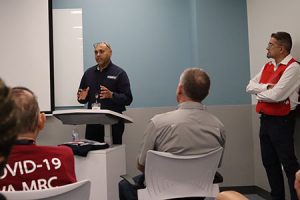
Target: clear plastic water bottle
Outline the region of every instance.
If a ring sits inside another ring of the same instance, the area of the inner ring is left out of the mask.
[[[72,133],[72,141],[75,142],[79,140],[79,135],[77,131],[75,130],[73,130]]]

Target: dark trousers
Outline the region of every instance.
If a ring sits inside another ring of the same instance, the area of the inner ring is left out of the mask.
[[[137,189],[135,188],[126,181],[125,180],[121,180],[119,183],[119,199],[122,200],[138,200]],[[143,186],[145,177],[144,178],[144,173],[133,178],[136,183],[140,186]],[[174,200],[203,200],[206,198],[202,197],[184,197],[186,198],[181,198],[171,199]]]
[[[119,183],[119,199],[122,200],[138,200],[137,189],[132,186],[131,184],[124,180],[121,180]],[[137,185],[142,186],[144,185],[144,173],[133,178]]]
[[[85,139],[92,140],[100,142],[104,142],[104,127],[103,125],[95,124],[87,124],[86,127]],[[119,122],[116,124],[112,125],[112,143],[115,144],[122,144],[122,137],[124,130],[125,127],[123,122]]]
[[[297,196],[294,188],[295,174],[299,168],[299,166],[294,150],[294,138],[293,138],[295,126],[295,114],[293,110],[289,115],[285,116],[271,116],[262,114],[260,118],[261,123],[260,132],[260,140],[262,161],[266,171],[268,179],[271,189],[271,195],[273,200],[284,200],[285,198],[284,182],[282,170],[282,165],[284,170],[287,177],[290,190],[291,200],[297,200]]]

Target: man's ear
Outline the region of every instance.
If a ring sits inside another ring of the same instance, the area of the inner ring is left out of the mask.
[[[178,94],[182,95],[184,90],[183,89],[183,85],[179,84],[177,90]]]
[[[43,129],[45,125],[46,119],[45,113],[41,113],[39,114],[38,125],[38,129],[39,131]]]

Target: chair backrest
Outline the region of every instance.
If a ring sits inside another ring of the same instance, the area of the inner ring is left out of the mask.
[[[221,156],[223,149],[222,147],[206,154],[187,156],[180,156],[165,152],[160,152],[151,150],[147,152],[145,171],[145,177],[146,189],[138,190],[139,199],[167,199],[185,197],[215,197],[219,191],[218,185],[214,185],[213,181]]]
[[[10,192],[12,191],[1,192],[7,199],[8,200],[89,200],[91,182],[88,180],[83,180],[78,182],[66,185],[53,188],[45,189],[41,190],[23,191],[16,191]]]

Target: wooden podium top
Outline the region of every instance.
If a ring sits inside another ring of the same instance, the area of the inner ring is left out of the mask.
[[[57,118],[61,120],[63,124],[77,125],[82,124],[100,124],[104,125],[109,124],[111,125],[116,123],[120,120],[123,120],[124,123],[132,123],[133,119],[125,115],[109,110],[105,110],[79,109],[71,109],[69,110],[61,110],[53,111],[53,115]]]

